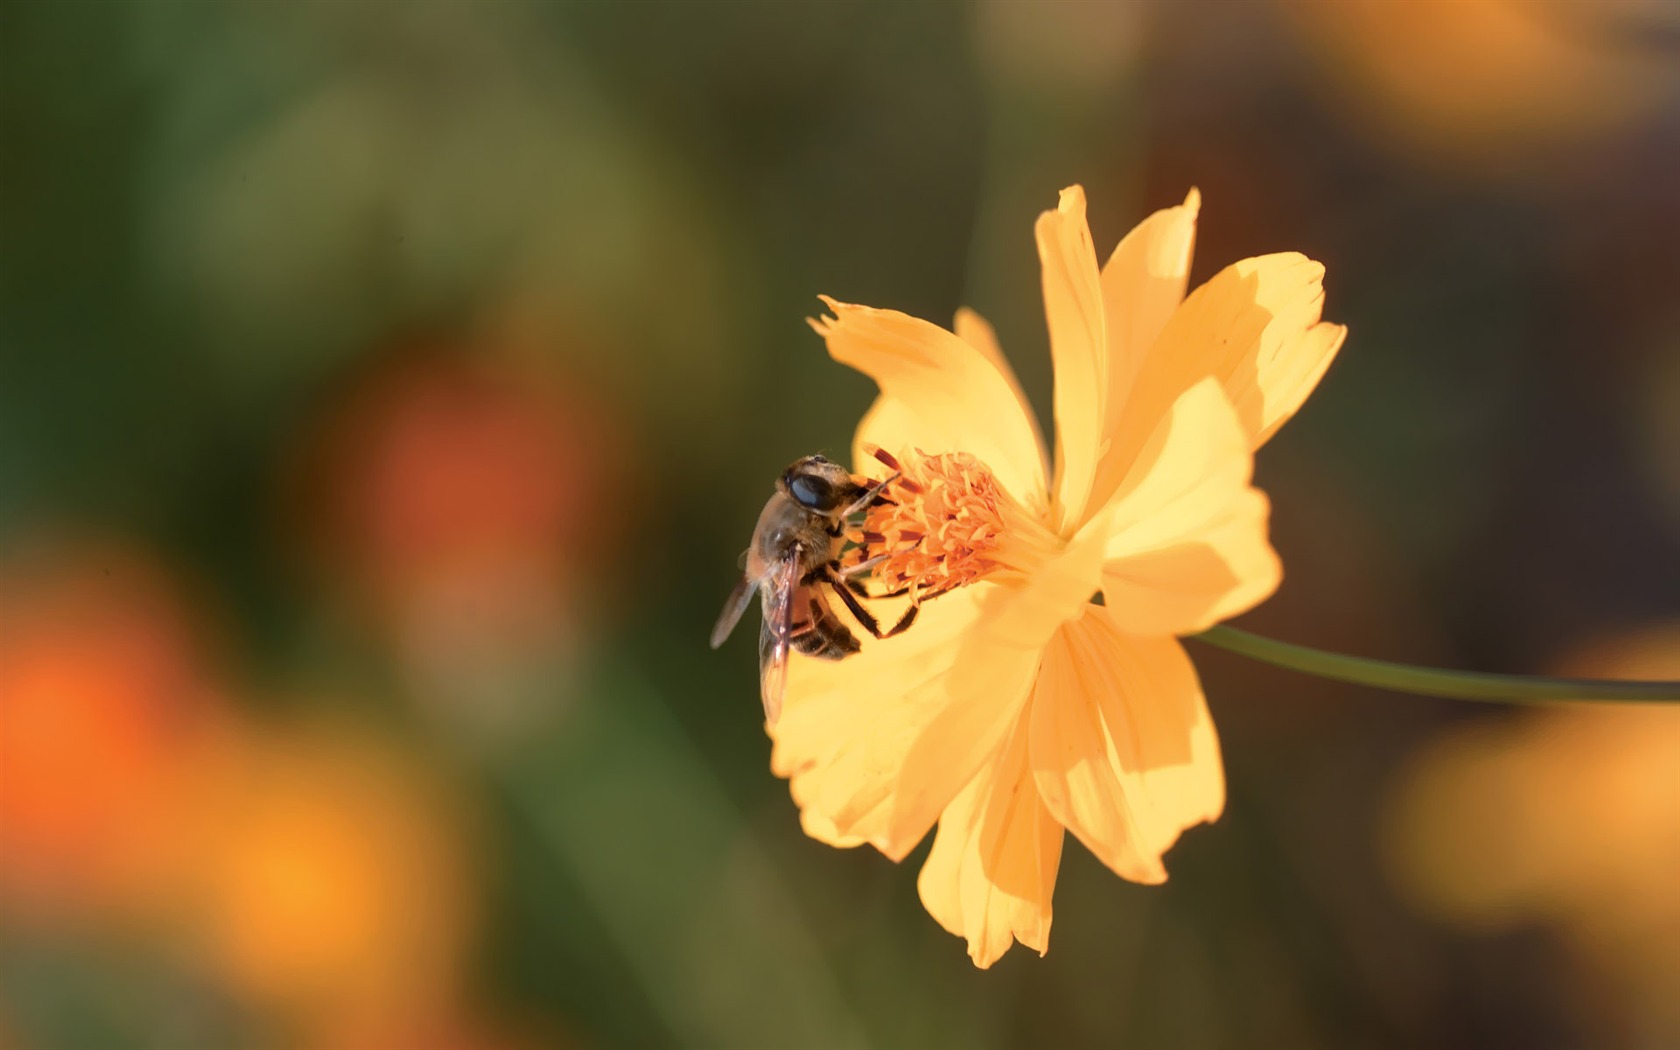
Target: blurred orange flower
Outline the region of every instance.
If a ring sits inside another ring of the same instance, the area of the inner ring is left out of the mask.
[[[865,556],[888,555],[878,577],[930,599],[911,630],[842,661],[794,660],[783,715],[772,729],[774,772],[788,778],[807,833],[837,846],[869,842],[897,861],[938,821],[939,831],[918,883],[924,906],[948,931],[966,937],[975,963],[988,967],[1017,940],[1045,952],[1064,827],[1123,878],[1155,884],[1167,877],[1160,858],[1185,828],[1220,815],[1225,795],[1218,746],[1196,673],[1177,639],[1255,606],[1277,587],[1282,569],[1266,538],[1267,499],[1250,485],[1253,451],[1296,411],[1327,369],[1346,329],[1321,322],[1323,267],[1294,252],[1238,261],[1185,297],[1200,196],[1153,215],[1126,237],[1100,270],[1077,186],[1036,224],[1055,377],[1056,463],[1050,472],[1033,415],[986,322],[964,309],[951,332],[900,313],[827,301],[834,316],[814,323],[835,358],[875,378],[882,394],[856,431],[855,462],[883,475],[874,447],[905,468],[865,527]]]
[[[387,1026],[412,1015],[442,1009],[456,993],[468,916],[465,863],[449,798],[393,753],[355,731],[328,727],[252,734],[228,742],[204,777],[193,819],[200,832],[195,859],[195,891],[187,929],[225,985],[249,1005],[286,1021],[316,1042],[344,1031]]]
[[[198,746],[212,697],[190,620],[176,590],[152,560],[119,545],[74,545],[13,562],[0,570],[0,842],[0,904],[17,917],[54,918],[93,909],[145,910],[156,903],[182,844],[174,816],[186,787],[182,773]]]
[[[590,433],[600,425],[593,411],[529,368],[423,353],[377,373],[334,419],[328,438],[331,538],[373,597],[386,608],[430,605],[442,591],[457,599],[475,587],[557,586],[575,566],[563,563],[573,553],[589,518],[581,510],[587,492],[599,482]]]
[[[1329,98],[1358,110],[1353,125],[1391,149],[1521,176],[1543,147],[1582,143],[1655,107],[1675,83],[1673,63],[1656,47],[1639,46],[1641,25],[1655,42],[1665,31],[1659,5],[1595,4],[1551,4],[1525,0],[1456,0],[1450,3],[1422,3],[1391,0],[1339,3],[1287,0],[1285,6],[1299,32],[1318,45],[1314,54],[1339,80]]]
[[[564,382],[518,349],[487,337],[481,351],[419,347],[375,368],[330,415],[294,480],[304,490],[297,501],[329,579],[389,639],[417,697],[460,728],[497,732],[523,723],[529,696],[553,697],[551,665],[568,657],[590,620],[578,606],[615,536],[615,422],[573,382]],[[539,679],[541,687],[520,689],[518,684]]]
[[[1621,991],[1644,1037],[1661,1035],[1643,1045],[1670,1045],[1680,1038],[1680,1007],[1672,993],[1680,984],[1680,892],[1680,712],[1663,706],[1582,706],[1530,711],[1516,720],[1452,731],[1417,755],[1397,790],[1385,832],[1387,863],[1398,886],[1418,907],[1454,924],[1474,929],[1497,929],[1535,922],[1554,923],[1575,945],[1584,961]],[[1680,623],[1602,642],[1577,653],[1557,669],[1567,675],[1662,679],[1680,678]]]

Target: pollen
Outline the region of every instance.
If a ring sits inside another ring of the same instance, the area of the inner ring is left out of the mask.
[[[854,546],[845,561],[855,567],[874,561],[873,576],[888,596],[906,594],[914,601],[925,600],[1015,566],[1018,545],[1011,543],[1013,527],[1025,514],[984,463],[969,453],[930,454],[917,450],[901,458],[875,447],[868,452],[895,474],[868,510],[863,525],[848,536]]]

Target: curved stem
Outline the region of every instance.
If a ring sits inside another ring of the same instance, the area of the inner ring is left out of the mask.
[[[1246,657],[1318,677],[1400,692],[1482,702],[1537,703],[1580,701],[1615,702],[1680,702],[1680,681],[1634,681],[1555,678],[1453,671],[1360,658],[1278,641],[1225,626],[1217,626],[1192,637]]]

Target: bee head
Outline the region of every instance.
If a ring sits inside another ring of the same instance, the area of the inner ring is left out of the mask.
[[[812,455],[800,459],[791,464],[778,481],[778,487],[796,503],[818,513],[831,514],[850,504],[858,495],[860,490],[846,469],[820,455]]]

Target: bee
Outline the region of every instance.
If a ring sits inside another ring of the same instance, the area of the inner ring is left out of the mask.
[[[858,640],[830,603],[829,595],[838,596],[855,620],[877,638],[892,637],[909,627],[918,610],[914,603],[897,624],[885,631],[858,599],[870,595],[856,579],[884,559],[883,555],[843,568],[840,563],[848,519],[871,505],[899,473],[864,486],[842,467],[818,454],[797,459],[777,480],[775,490],[760,514],[745,559],[744,572],[725,605],[709,639],[712,649],[722,646],[757,592],[761,598],[763,619],[759,641],[761,698],[768,723],[778,720],[785,688],[789,648],[820,659],[839,660],[861,651]]]

